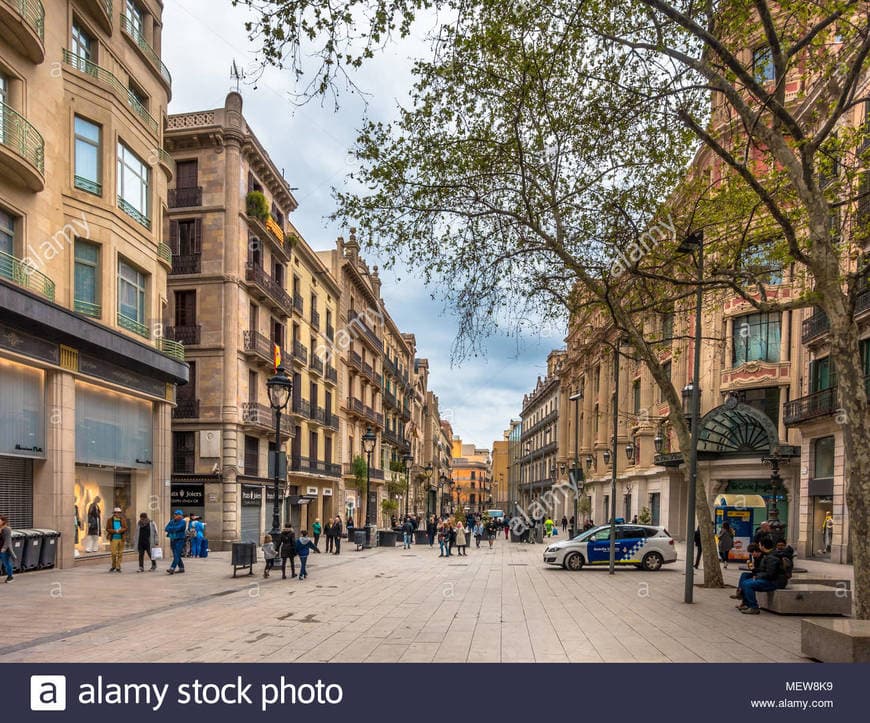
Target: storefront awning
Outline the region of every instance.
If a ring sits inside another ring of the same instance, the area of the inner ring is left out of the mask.
[[[766,508],[766,503],[764,499],[761,495],[753,494],[746,495],[742,494],[721,494],[716,496],[715,501],[715,507],[722,507],[751,508]]]

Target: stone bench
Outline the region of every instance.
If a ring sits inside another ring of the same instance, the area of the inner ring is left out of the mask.
[[[798,584],[808,584],[823,585],[848,590],[852,590],[852,584],[851,580],[844,578],[834,578],[816,577],[800,575],[796,575],[790,579],[790,586]]]
[[[870,663],[870,620],[833,619],[829,620],[801,620],[801,650],[803,655],[821,662],[838,663]]]
[[[793,583],[789,587],[759,594],[759,603],[762,608],[779,614],[800,615],[841,615],[850,616],[852,611],[852,597],[850,589],[821,584]]]

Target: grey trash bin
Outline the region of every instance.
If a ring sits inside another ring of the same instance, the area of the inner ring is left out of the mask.
[[[253,575],[253,566],[257,561],[256,549],[257,545],[253,542],[233,542],[231,550],[231,563],[233,567],[233,577],[236,577],[236,573],[240,569],[248,568],[248,574]]]
[[[378,532],[378,546],[385,547],[395,547],[397,542],[397,534],[395,531],[387,530],[382,530]]]
[[[26,538],[22,531],[18,530],[11,530],[11,544],[14,554],[14,558],[12,561],[13,571],[17,572],[21,570],[21,565]]]
[[[43,538],[39,531],[32,529],[23,529],[19,531],[24,535],[25,539],[21,557],[21,572],[38,568]]]
[[[354,528],[354,543],[358,549],[366,547],[366,531]]]
[[[61,533],[59,531],[50,529],[36,529],[34,530],[42,535],[42,543],[40,551],[38,566],[41,569],[54,567],[56,563],[58,546],[58,541]]]

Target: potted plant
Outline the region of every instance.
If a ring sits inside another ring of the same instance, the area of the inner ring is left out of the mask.
[[[638,523],[643,525],[647,525],[651,524],[652,520],[651,512],[649,508],[645,506],[640,509],[637,516],[638,518]]]
[[[379,531],[379,546],[388,547],[395,547],[397,540],[397,533],[391,529],[384,529]],[[389,519],[398,510],[398,501],[390,497],[381,501],[381,509],[385,519]]]
[[[260,191],[250,191],[246,197],[246,209],[247,215],[258,219],[265,223],[268,219],[270,215],[268,203],[264,194]]]

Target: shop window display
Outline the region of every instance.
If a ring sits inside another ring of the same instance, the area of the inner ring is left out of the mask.
[[[135,531],[139,512],[148,512],[151,517],[148,493],[150,486],[148,473],[138,471],[124,471],[77,465],[74,497],[76,529],[75,556],[109,552],[109,543],[106,537],[106,523],[115,507],[120,507],[129,531]],[[127,532],[124,549],[133,549],[136,543],[132,532]]]

